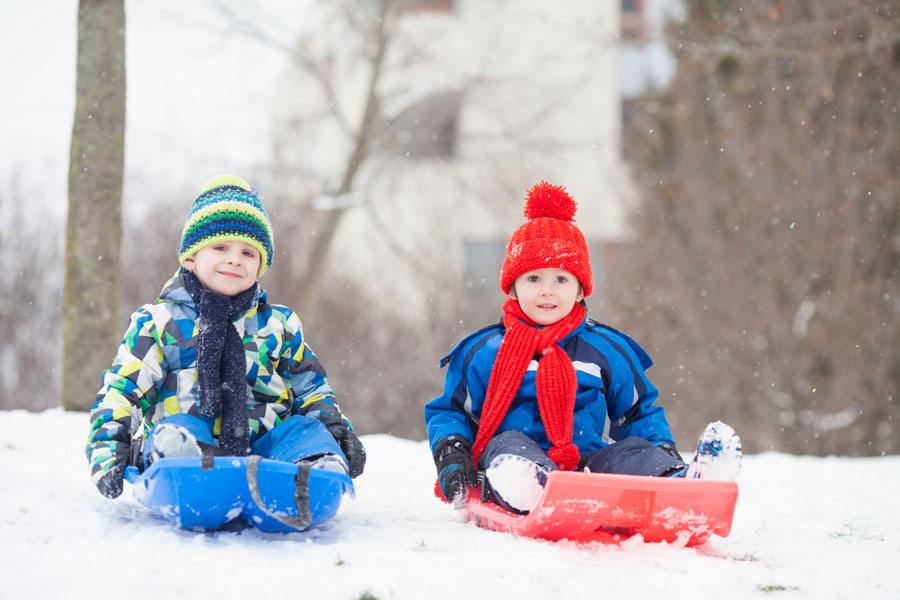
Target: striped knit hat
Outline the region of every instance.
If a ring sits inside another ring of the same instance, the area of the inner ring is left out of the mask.
[[[271,222],[259,198],[259,191],[253,188],[244,180],[234,175],[220,175],[210,180],[204,185],[200,195],[194,202],[185,223],[179,255],[179,261],[183,266],[185,261],[203,248],[224,241],[238,240],[254,247],[260,252],[259,277],[272,265],[274,247]]]

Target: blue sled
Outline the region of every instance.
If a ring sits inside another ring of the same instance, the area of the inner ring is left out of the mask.
[[[182,528],[212,530],[238,518],[264,532],[284,532],[301,531],[331,519],[336,515],[344,492],[356,497],[351,479],[343,474],[257,457],[169,458],[152,463],[142,474],[133,465],[126,469],[125,478],[133,487],[135,498],[153,511]]]

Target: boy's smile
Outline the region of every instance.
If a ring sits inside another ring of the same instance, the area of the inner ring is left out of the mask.
[[[581,284],[570,272],[558,268],[543,268],[524,273],[517,278],[512,286],[510,296],[518,300],[521,308],[530,319],[539,325],[550,325],[567,316],[577,302],[581,301],[584,296]]]
[[[184,260],[184,267],[194,273],[206,289],[227,297],[234,297],[248,289],[256,282],[261,260],[259,252],[255,247],[237,240],[228,240],[204,247],[191,257]]]

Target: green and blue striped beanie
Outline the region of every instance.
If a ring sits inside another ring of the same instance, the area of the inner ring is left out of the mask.
[[[185,222],[179,254],[179,262],[183,265],[185,260],[203,248],[220,242],[237,240],[255,247],[260,253],[259,277],[272,265],[274,247],[271,222],[259,198],[259,192],[239,177],[232,175],[220,175],[208,181],[195,201]]]

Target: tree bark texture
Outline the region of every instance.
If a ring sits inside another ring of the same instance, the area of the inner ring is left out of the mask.
[[[124,163],[124,145],[126,90],[125,61],[125,13],[123,0],[80,0],[78,15],[78,35],[76,101],[70,156],[68,217],[67,222],[65,284],[63,304],[63,364],[62,405],[68,410],[89,410],[99,386],[100,373],[108,367],[122,331],[119,321],[120,287],[121,204]]]

